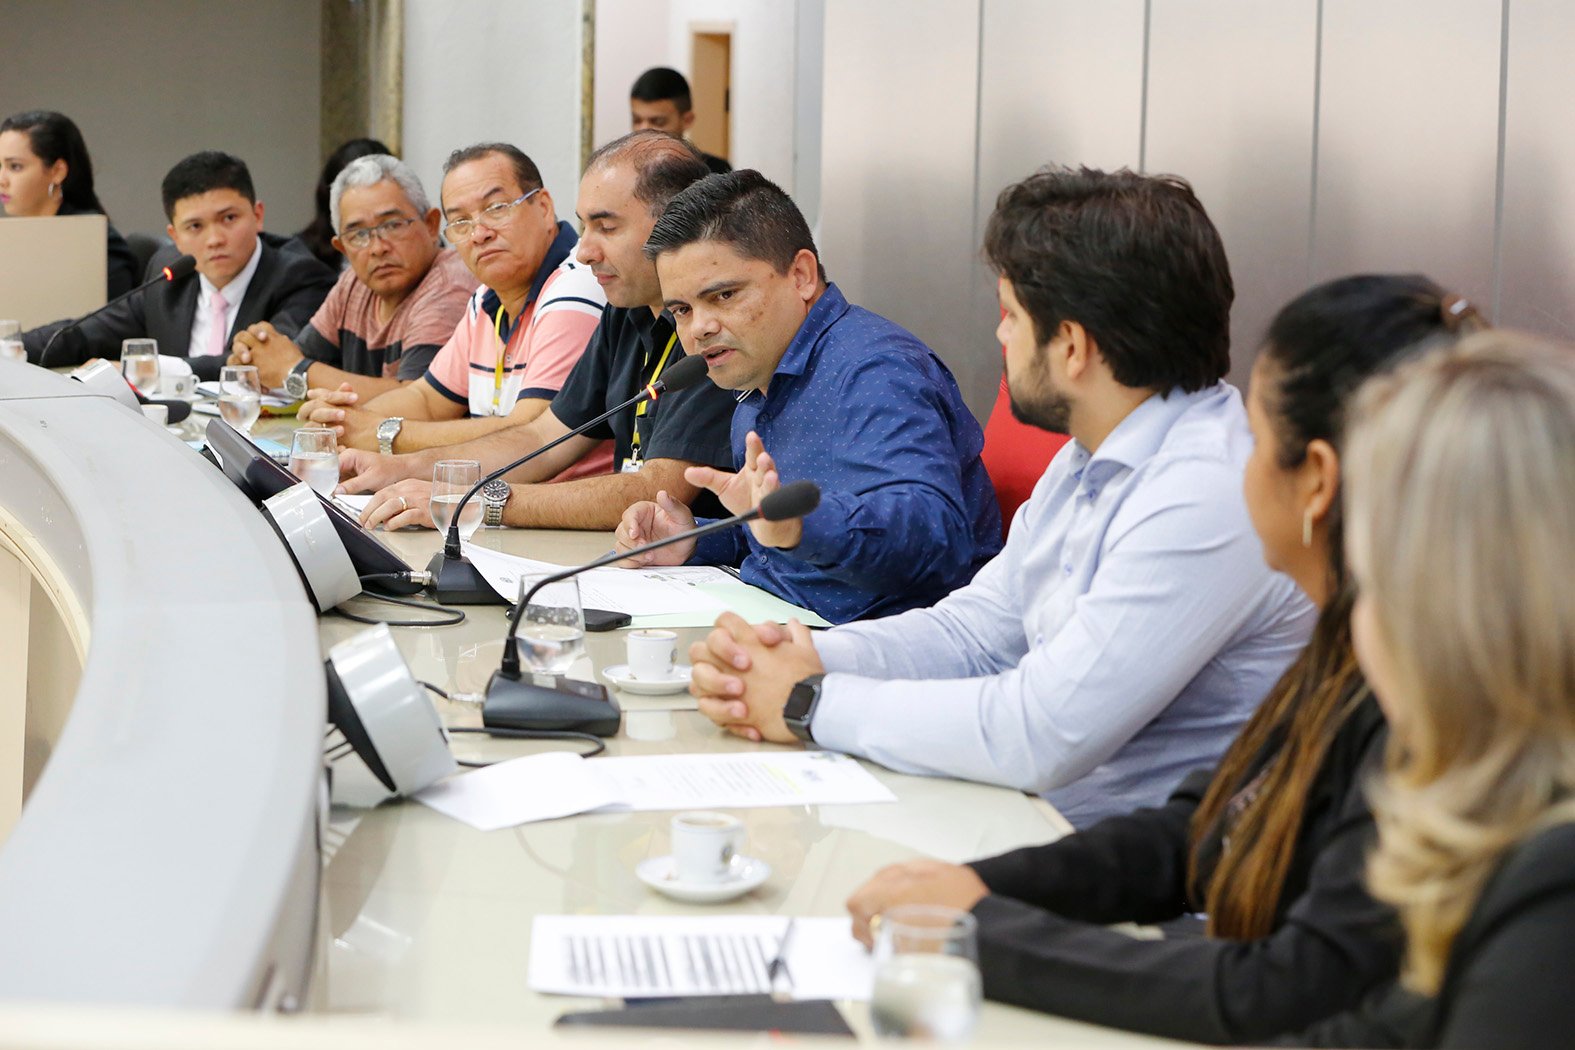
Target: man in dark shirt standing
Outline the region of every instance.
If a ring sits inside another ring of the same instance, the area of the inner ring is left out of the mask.
[[[929,606],[970,581],[976,570],[1001,549],[999,506],[981,461],[982,433],[945,365],[919,339],[884,318],[849,303],[823,271],[807,223],[790,197],[754,170],[707,177],[674,198],[652,232],[645,251],[656,261],[665,302],[688,350],[705,358],[712,383],[739,393],[731,430],[735,473],[695,467],[685,474],[690,483],[710,489],[732,514],[748,510],[780,483],[812,478],[823,489],[819,508],[800,520],[758,522],[644,555],[641,564],[703,563],[741,565],[741,577],[838,623]],[[628,509],[617,533],[620,550],[693,528],[691,512],[664,494]]]
[[[633,131],[654,130],[684,138],[696,120],[689,83],[677,70],[665,67],[655,67],[646,71],[636,80],[631,89],[631,127]],[[727,160],[701,151],[700,155],[712,173],[728,173],[733,169]]]
[[[461,444],[408,455],[380,456],[349,450],[340,457],[347,491],[376,491],[361,519],[368,527],[430,526],[431,472],[436,461],[455,458],[479,460],[485,473],[566,434],[627,399],[685,355],[670,318],[664,314],[655,265],[643,255],[644,244],[667,201],[708,172],[693,147],[671,136],[644,130],[614,141],[593,154],[580,185],[576,212],[584,226],[576,257],[593,271],[610,304],[581,359],[547,409],[532,422]],[[629,505],[667,491],[688,502],[703,492],[683,478],[691,466],[730,467],[729,426],[734,406],[733,396],[709,383],[701,383],[636,409],[629,409],[512,472],[500,523],[520,527],[613,529]],[[542,485],[585,454],[597,441],[614,440],[614,473]]]

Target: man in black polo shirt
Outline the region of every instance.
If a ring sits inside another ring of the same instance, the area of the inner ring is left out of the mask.
[[[476,459],[488,472],[564,434],[626,400],[685,354],[669,318],[662,314],[662,298],[654,265],[643,256],[643,245],[668,200],[710,172],[690,145],[666,135],[644,130],[614,141],[593,155],[580,184],[577,213],[584,226],[577,254],[596,276],[610,304],[588,347],[547,410],[530,423],[464,443],[408,455],[380,456],[348,449],[340,456],[346,491],[376,491],[361,519],[369,527],[430,526],[431,473],[435,462],[446,459]],[[683,478],[684,469],[699,464],[731,469],[730,424],[734,403],[733,394],[705,381],[649,404],[644,412],[630,409],[585,434],[573,438],[511,473],[509,492],[489,495],[488,517],[514,527],[614,529],[628,505],[664,492],[685,503],[702,493]],[[601,440],[615,440],[615,473],[543,485]]]

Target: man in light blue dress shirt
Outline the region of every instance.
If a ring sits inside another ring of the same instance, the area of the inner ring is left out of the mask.
[[[966,586],[933,606],[812,636],[800,626],[749,625],[730,615],[691,654],[700,709],[719,724],[751,739],[806,740],[908,772],[956,776],[1041,793],[1077,826],[1162,800],[1188,770],[1213,762],[1307,640],[1315,611],[1290,581],[1266,568],[1242,498],[1242,472],[1252,444],[1240,395],[1226,383],[1231,280],[1222,245],[1200,203],[1181,179],[1049,168],[1002,192],[986,235],[986,253],[998,273],[1008,383],[1015,415],[1027,423],[1072,434],[1016,517],[1005,549]]]

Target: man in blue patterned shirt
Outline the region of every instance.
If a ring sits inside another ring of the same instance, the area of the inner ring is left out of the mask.
[[[791,198],[757,172],[745,170],[703,179],[670,201],[647,242],[646,254],[655,260],[664,300],[687,352],[703,356],[714,384],[740,393],[731,429],[737,472],[692,467],[685,478],[711,491],[734,513],[749,509],[784,482],[811,478],[823,489],[820,507],[802,520],[756,523],[646,555],[638,564],[701,563],[739,565],[742,578],[838,623],[928,606],[964,584],[1002,547],[999,509],[980,457],[984,437],[945,365],[919,339],[896,325],[850,303],[824,275],[807,225]],[[617,531],[620,550],[694,527],[690,512],[664,494],[627,510]]]

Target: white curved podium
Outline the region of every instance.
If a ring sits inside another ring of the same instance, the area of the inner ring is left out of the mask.
[[[162,428],[65,378],[30,366],[0,360],[0,566],[10,573],[12,595],[0,614],[0,667],[26,664],[28,647],[17,635],[16,580],[30,574],[84,660],[69,710],[0,856],[0,999],[226,1009],[289,1005],[310,975],[319,875],[318,828],[324,803],[321,756],[326,702],[316,619],[293,565],[264,519],[215,468]],[[0,749],[18,755],[22,720],[13,701],[0,723]],[[6,782],[0,797],[15,798],[21,787]]]

